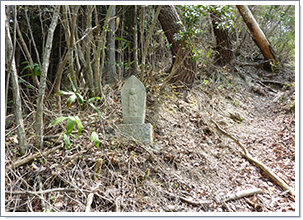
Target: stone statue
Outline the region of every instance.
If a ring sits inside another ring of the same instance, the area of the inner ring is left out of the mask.
[[[131,137],[144,144],[149,145],[153,145],[153,126],[149,123],[144,123],[145,118],[146,102],[146,92],[145,87],[140,80],[138,80],[135,76],[131,76],[124,84],[121,90],[122,113],[123,119],[123,123],[117,126],[123,134],[127,137]]]
[[[138,80],[135,76],[131,76],[125,83],[122,88],[121,91],[122,110],[123,118],[123,124],[143,124],[145,119],[146,97],[146,92],[145,87],[140,80]]]

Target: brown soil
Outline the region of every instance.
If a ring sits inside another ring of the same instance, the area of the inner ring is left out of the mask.
[[[155,143],[153,148],[148,148],[132,141],[123,142],[120,134],[113,128],[122,121],[120,98],[118,90],[106,89],[107,100],[106,107],[99,106],[102,111],[101,119],[90,109],[79,112],[76,108],[63,113],[67,115],[79,115],[85,128],[78,139],[71,138],[72,144],[70,149],[65,150],[61,149],[45,157],[40,158],[13,169],[9,165],[20,158],[16,152],[16,134],[12,127],[7,127],[6,136],[5,211],[10,212],[36,212],[47,211],[82,212],[86,210],[89,193],[94,194],[90,208],[90,212],[255,212],[295,212],[295,197],[284,191],[259,168],[245,159],[241,148],[232,140],[216,129],[210,120],[212,119],[228,132],[236,136],[247,149],[252,156],[266,164],[295,191],[295,122],[294,101],[295,93],[294,86],[279,88],[258,84],[250,78],[245,81],[233,74],[232,79],[225,78],[221,81],[208,80],[196,83],[185,98],[175,98],[175,94],[170,90],[171,97],[160,96],[161,104],[156,104],[154,96],[152,104],[148,103],[146,122],[153,123],[155,134]],[[263,193],[220,203],[220,198],[227,194],[255,188],[263,189]],[[60,134],[60,125],[45,129],[45,136]],[[46,147],[51,148],[63,142],[49,136],[45,143]],[[91,133],[94,128],[99,135],[100,147],[96,147],[91,140]],[[27,134],[34,134],[32,121],[27,118]],[[54,108],[48,116],[50,122],[58,117]],[[99,175],[95,167],[97,159],[102,162]],[[31,148],[31,154],[38,150]],[[38,191],[51,190],[43,193]],[[33,144],[33,138],[28,139]]]

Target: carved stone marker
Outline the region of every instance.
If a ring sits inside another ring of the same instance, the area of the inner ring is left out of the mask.
[[[131,137],[144,144],[153,145],[153,127],[150,123],[144,124],[145,117],[146,101],[146,91],[144,85],[135,76],[131,76],[125,83],[122,88],[121,91],[122,113],[123,117],[123,124],[117,126],[126,137]]]

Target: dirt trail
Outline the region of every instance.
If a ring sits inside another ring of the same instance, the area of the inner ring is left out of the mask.
[[[211,93],[207,93],[207,88],[201,86],[192,90],[191,96],[187,101],[167,102],[161,113],[161,118],[157,127],[165,128],[164,137],[159,138],[161,145],[170,146],[161,150],[168,154],[172,152],[180,156],[174,171],[182,175],[182,179],[188,178],[201,187],[196,193],[203,193],[205,198],[221,197],[226,194],[253,188],[261,188],[265,193],[261,195],[256,195],[250,198],[231,202],[223,207],[214,205],[207,208],[211,211],[294,211],[294,199],[285,193],[269,179],[261,169],[250,163],[242,157],[242,150],[231,140],[216,130],[210,119],[211,118],[221,125],[224,129],[237,137],[247,149],[251,155],[268,166],[291,187],[295,188],[295,124],[294,112],[288,112],[290,103],[295,97],[291,92],[291,97],[285,97],[286,101],[282,102],[281,97],[289,92],[270,93],[266,96],[262,96],[245,89],[235,92],[225,89]],[[256,207],[252,207],[249,201],[253,201]]]

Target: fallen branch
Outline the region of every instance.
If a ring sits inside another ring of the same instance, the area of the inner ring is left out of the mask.
[[[208,200],[195,200],[192,198],[188,198],[180,196],[179,195],[179,199],[184,202],[186,202],[190,204],[195,206],[204,205],[209,205],[214,201]]]
[[[271,171],[269,167],[266,166],[266,165],[252,157],[248,152],[247,150],[240,142],[237,138],[227,132],[223,129],[212,119],[210,119],[212,123],[214,123],[217,129],[221,131],[224,134],[235,141],[242,149],[244,152],[244,157],[255,164],[259,167],[276,183],[284,190],[288,190],[291,195],[295,196],[295,193],[293,189],[289,186],[279,177],[272,171]]]
[[[226,202],[230,200],[237,199],[248,196],[250,196],[257,193],[263,193],[263,190],[259,188],[255,189],[252,189],[240,191],[236,193],[230,194],[228,194],[219,199],[220,202]]]
[[[214,201],[210,200],[199,200],[195,199],[195,200],[192,198],[188,198],[181,196],[177,195],[167,192],[163,192],[163,193],[168,195],[169,198],[174,199],[179,199],[180,201],[188,203],[195,206],[204,205],[209,205]]]
[[[92,191],[87,197],[86,208],[85,212],[90,212],[91,205],[93,201],[94,195],[100,184],[100,183],[96,185],[96,186],[91,189]]]
[[[279,84],[277,85],[283,86],[287,83],[286,82],[282,82],[270,80],[261,80],[262,83],[275,84]]]
[[[14,195],[36,195],[36,196],[40,194],[45,194],[55,192],[73,192],[78,190],[79,189],[71,188],[55,188],[53,189],[44,190],[38,191],[5,191],[5,194]],[[82,190],[84,191],[91,192],[87,190],[86,190]]]
[[[93,201],[94,195],[94,193],[90,193],[87,198],[86,208],[85,212],[90,212],[91,205]]]
[[[59,149],[63,147],[64,143],[63,143],[58,146],[51,149],[49,149],[42,153],[40,152],[37,153],[29,156],[23,159],[16,161],[10,165],[11,170],[12,169],[16,168],[33,160],[39,157],[45,157]]]
[[[265,81],[260,81],[256,82],[258,83],[266,88],[271,91],[275,93],[277,93],[277,91],[272,88],[271,87],[266,85],[263,83]]]

